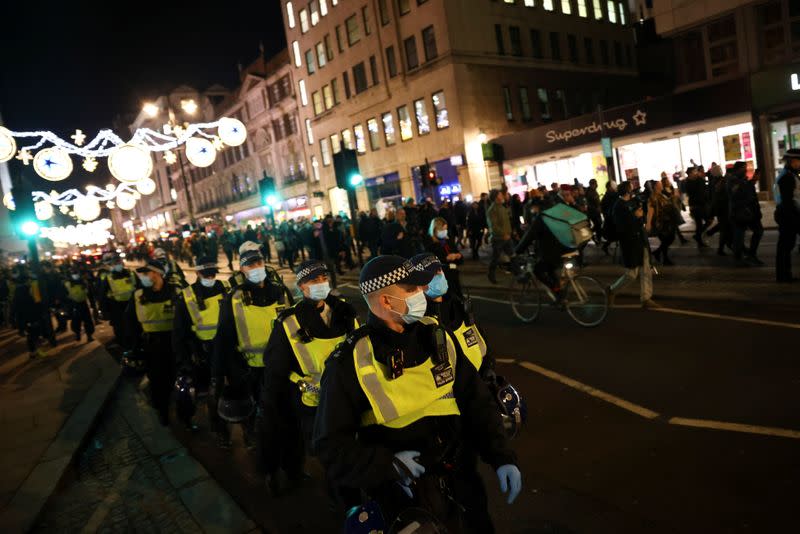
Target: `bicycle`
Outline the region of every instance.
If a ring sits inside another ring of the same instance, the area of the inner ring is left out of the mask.
[[[608,295],[604,286],[594,278],[586,275],[580,275],[576,260],[579,253],[575,251],[562,255],[560,278],[563,295],[560,300],[547,285],[540,283],[534,273],[536,258],[535,254],[529,254],[517,274],[513,276],[509,292],[509,298],[514,315],[523,322],[532,323],[537,319],[541,311],[541,288],[550,300],[552,305],[565,310],[575,322],[584,327],[595,327],[604,321],[608,312]]]

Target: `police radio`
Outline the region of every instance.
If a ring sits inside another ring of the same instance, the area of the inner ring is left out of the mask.
[[[475,320],[472,301],[470,296],[468,294],[463,301],[463,305],[464,311],[466,318],[465,322],[467,326],[471,326],[475,324]]]
[[[441,326],[434,327],[434,343],[435,347],[434,364],[439,365],[449,363],[448,352],[446,338],[447,335],[445,331]]]

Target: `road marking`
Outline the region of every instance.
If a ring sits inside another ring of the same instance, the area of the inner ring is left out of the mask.
[[[108,493],[104,499],[96,509],[82,529],[81,533],[93,533],[97,531],[110,511],[113,506],[120,498],[120,493],[127,484],[136,466],[130,465],[122,469],[115,481],[114,486],[114,490]]]
[[[516,360],[514,359],[499,358],[495,358],[495,361],[501,363],[508,364],[512,364],[516,363]]]
[[[781,327],[795,329],[800,329],[800,324],[766,320],[751,318],[718,314],[671,308],[654,308],[653,311],[677,314],[708,318],[727,320],[763,325]]]
[[[472,299],[481,300],[491,302],[505,304],[512,304],[507,300],[503,300],[480,296],[476,295],[470,295],[471,300]]]
[[[600,390],[530,362],[519,362],[522,367],[550,378],[570,387],[615,405],[623,409],[648,419],[654,419],[660,416],[658,413]]]
[[[355,285],[351,283],[345,283],[343,284],[338,284],[338,287],[342,288],[346,288],[357,289],[359,288]]]
[[[800,431],[773,427],[768,427],[735,423],[731,423],[719,421],[687,418],[673,417],[668,420],[669,424],[692,427],[721,430],[752,434],[757,434],[790,438],[795,439],[800,439]]]

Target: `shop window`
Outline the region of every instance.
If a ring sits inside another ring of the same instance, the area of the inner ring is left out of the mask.
[[[327,60],[330,61],[333,59],[333,49],[331,45],[330,36],[330,34],[326,34],[323,39],[324,47],[326,51],[327,55]]]
[[[373,151],[380,149],[380,135],[378,121],[374,117],[367,120],[367,128],[369,136],[370,145],[370,149]]]
[[[543,121],[547,121],[551,120],[550,106],[547,89],[541,88],[536,90],[539,103],[539,107],[540,117]]]
[[[610,63],[609,56],[608,42],[605,40],[600,40],[600,44],[601,60],[602,64],[607,66]]]
[[[333,155],[334,154],[338,154],[341,150],[340,134],[335,133],[330,136],[330,142]]]
[[[530,29],[530,36],[532,51],[532,57],[541,59],[543,56],[541,34],[538,29]]]
[[[314,50],[307,50],[305,53],[306,62],[307,66],[307,71],[309,75],[313,74],[316,70],[316,62],[314,52]]]
[[[571,4],[571,0],[561,0],[561,12],[568,15],[572,13]]]
[[[577,37],[569,33],[567,37],[568,43],[568,49],[571,63],[578,63],[579,60],[578,53]]]
[[[333,93],[329,85],[324,85],[322,89],[323,93],[323,98],[326,111],[327,110],[331,109],[334,105]]]
[[[440,91],[433,94],[432,99],[436,122],[437,129],[449,128],[449,119],[444,92]]]
[[[353,76],[355,91],[356,94],[359,94],[367,90],[368,87],[367,82],[366,71],[363,61],[353,67]]]
[[[353,140],[352,133],[349,129],[341,130],[342,145],[343,143],[344,148],[349,149],[354,149],[354,145]]]
[[[561,60],[560,41],[560,35],[556,32],[550,32],[551,59],[556,60]]]
[[[357,16],[352,14],[345,22],[347,32],[347,36],[348,46],[352,46],[360,41],[361,36]]]
[[[308,100],[307,96],[305,80],[300,80],[299,83],[298,81],[301,104],[303,106],[307,106],[308,104]]]
[[[320,148],[323,166],[330,166],[331,162],[330,141],[329,138],[321,138],[320,141]]]
[[[434,27],[432,25],[422,29],[422,36],[425,58],[426,61],[430,61],[434,59],[438,56]]]
[[[416,45],[415,37],[412,36],[404,40],[404,46],[406,58],[406,63],[409,70],[415,68],[419,66],[419,62]]]
[[[383,125],[384,135],[386,146],[388,147],[396,144],[396,134],[393,123],[393,116],[391,112],[387,112],[382,114],[381,118]]]
[[[310,119],[305,119],[305,125],[306,131],[307,141],[309,145],[313,145],[314,141],[312,128]],[[317,94],[319,93],[314,93]]]
[[[406,104],[397,108],[398,122],[400,130],[400,135],[401,141],[405,141],[409,140],[413,137],[412,122]]]
[[[305,33],[309,30],[309,26],[308,13],[306,9],[302,9],[299,13],[301,32]]]
[[[506,119],[513,122],[513,112],[511,100],[511,92],[509,86],[505,86],[501,89],[503,90],[504,106]]]
[[[528,91],[528,87],[521,86],[519,89],[521,114],[523,121],[527,122],[532,120],[532,117],[529,99]]]
[[[591,64],[595,64],[594,52],[594,48],[592,39],[588,37],[584,38],[584,43],[585,55],[586,63]]]
[[[500,56],[505,54],[503,33],[501,25],[495,24],[494,29],[495,27],[495,35],[497,52]]]
[[[323,42],[318,42],[316,45],[317,59],[318,65],[321,69],[326,64],[327,60],[327,55],[325,50],[325,46]]]
[[[401,16],[409,13],[411,9],[410,6],[410,0],[398,0],[398,9]]]
[[[418,135],[424,135],[430,133],[430,123],[427,109],[425,99],[419,99],[414,101],[414,109],[417,126]]]
[[[344,89],[346,98],[349,99],[351,98],[351,91],[348,73],[345,71],[342,75]]]
[[[395,77],[398,73],[395,51],[393,46],[386,47],[386,54],[387,66],[390,78]]]
[[[354,125],[353,130],[354,133],[356,150],[358,154],[362,154],[366,153],[366,145],[364,131],[362,124]]]
[[[390,21],[389,12],[389,8],[387,4],[387,0],[378,0],[378,5],[380,21],[382,26],[388,25]]]
[[[587,4],[587,0],[575,0],[577,1],[577,5],[578,15],[583,18],[586,18],[588,15]]]
[[[325,109],[324,106],[322,94],[318,91],[314,91],[312,94],[312,102],[315,116],[323,113]]]
[[[294,28],[296,24],[295,19],[293,4],[291,1],[286,3],[287,23],[289,28]]]
[[[376,58],[374,55],[369,58],[371,76],[372,80],[372,85],[377,85],[379,82],[379,78]]]

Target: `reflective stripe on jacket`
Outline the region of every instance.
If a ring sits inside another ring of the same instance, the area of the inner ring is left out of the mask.
[[[285,308],[284,304],[277,302],[269,306],[246,305],[242,298],[242,289],[234,290],[231,301],[238,342],[237,350],[242,354],[250,367],[264,367],[263,354],[279,312]]]
[[[204,299],[205,309],[201,309],[192,286],[188,286],[182,289],[185,304],[192,323],[192,330],[200,341],[210,341],[215,337],[217,329],[221,301],[230,287],[226,282],[222,282],[225,290],[220,294]]]
[[[142,329],[145,333],[164,332],[172,330],[174,314],[174,304],[171,298],[161,302],[142,302],[143,289],[137,289],[134,294],[136,315],[141,325]]]

